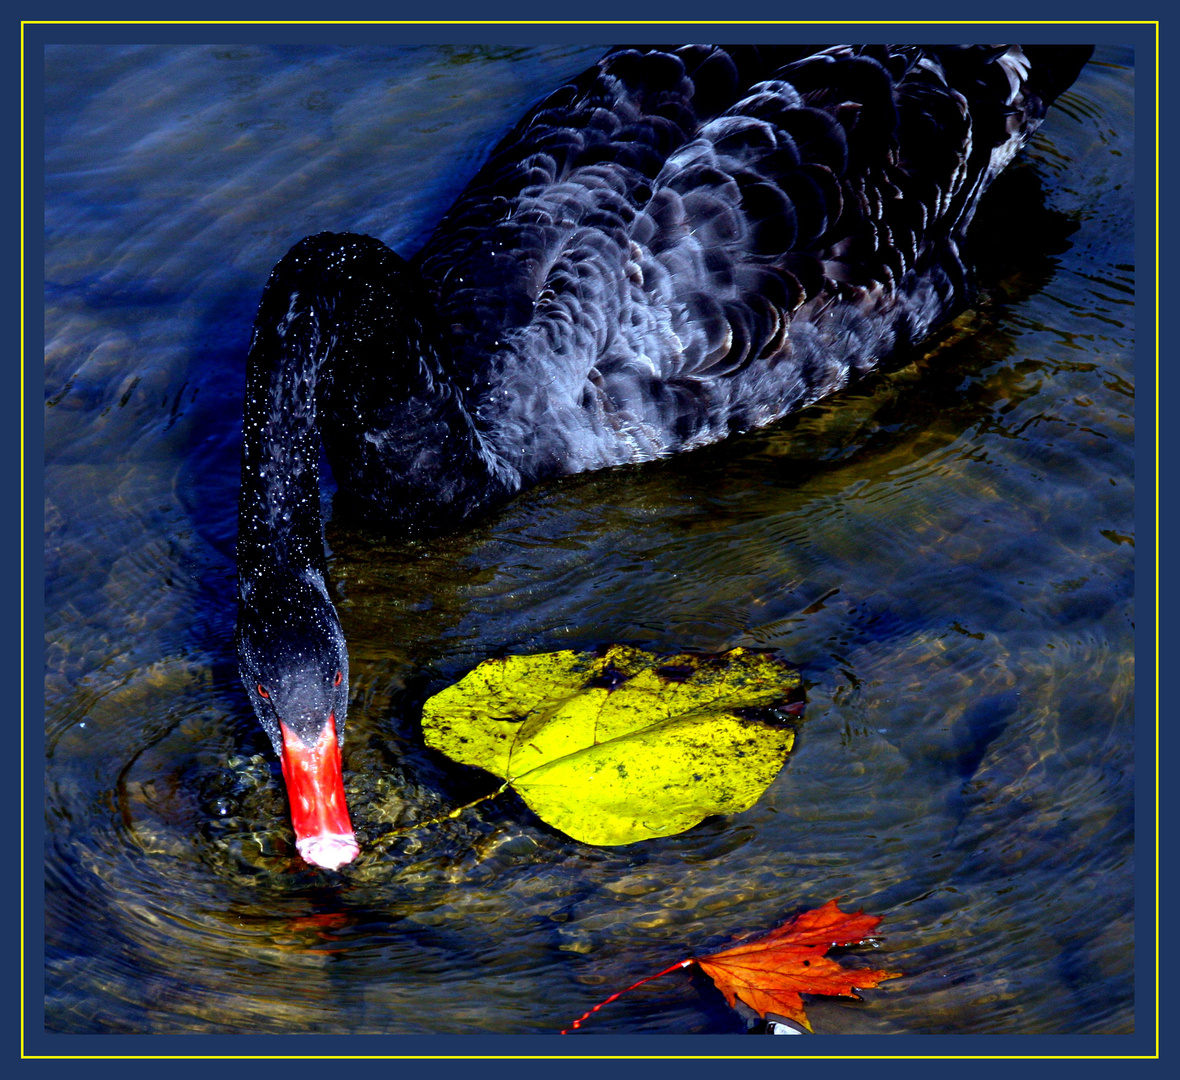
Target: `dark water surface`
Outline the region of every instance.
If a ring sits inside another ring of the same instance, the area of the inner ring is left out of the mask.
[[[1133,436],[1132,57],[1104,47],[980,215],[982,298],[918,358],[775,427],[678,459],[548,484],[453,538],[396,545],[336,523],[328,529],[354,684],[345,755],[346,779],[361,839],[471,799],[495,785],[424,750],[416,722],[421,700],[489,655],[628,641],[658,650],[774,647],[802,668],[810,693],[795,755],[755,808],[672,837],[614,849],[580,846],[544,826],[512,795],[369,853],[339,874],[310,870],[295,857],[276,765],[236,677],[233,549],[244,356],[256,302],[270,268],[295,240],[322,229],[366,231],[411,254],[496,140],[537,97],[595,58],[598,48],[61,47],[46,52],[46,1025],[52,1032],[552,1033],[605,995],[690,953],[709,951],[835,896],[884,917],[881,945],[863,958],[907,974],[854,1002],[815,1002],[809,1013],[822,1033],[1122,1033],[1132,1030]],[[706,980],[676,975],[598,1013],[590,1032],[726,1033],[745,1027]]]

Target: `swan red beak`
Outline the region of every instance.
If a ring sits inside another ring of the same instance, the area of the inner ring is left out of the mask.
[[[316,743],[310,747],[284,723],[280,721],[283,740],[282,769],[288,792],[292,820],[300,856],[308,863],[330,869],[337,869],[355,859],[360,852],[350,821],[343,788],[340,750],[337,739],[334,715],[330,715]]]

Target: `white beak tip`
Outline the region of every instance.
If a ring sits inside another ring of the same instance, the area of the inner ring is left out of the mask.
[[[311,837],[298,838],[297,843],[298,853],[307,863],[328,869],[335,870],[355,860],[359,854],[359,847],[353,834],[325,834]]]

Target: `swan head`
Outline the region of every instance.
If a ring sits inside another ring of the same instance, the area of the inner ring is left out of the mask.
[[[349,818],[342,781],[341,746],[348,701],[348,651],[337,614],[318,571],[269,570],[241,580],[237,642],[240,675],[260,723],[269,736],[282,764],[299,855],[311,864],[335,870],[356,858],[359,850]]]

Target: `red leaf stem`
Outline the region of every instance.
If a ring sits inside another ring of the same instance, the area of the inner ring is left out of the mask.
[[[693,958],[689,958],[680,961],[657,973],[642,979],[628,987],[612,995],[593,1007],[572,1023],[568,1029],[563,1029],[560,1033],[564,1035],[581,1027],[584,1021],[607,1004],[616,1000],[624,994],[648,982],[652,981],[672,972],[687,967],[696,962]]]

